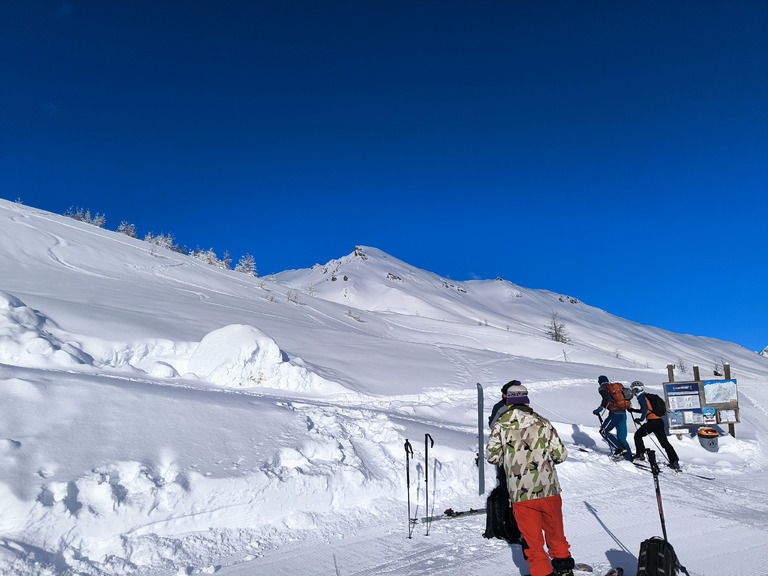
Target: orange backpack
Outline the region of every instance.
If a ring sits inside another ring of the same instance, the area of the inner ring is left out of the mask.
[[[626,388],[620,383],[613,382],[613,383],[604,384],[605,387],[612,399],[612,407],[609,403],[609,410],[627,410],[631,405],[631,401],[632,395],[630,390]]]

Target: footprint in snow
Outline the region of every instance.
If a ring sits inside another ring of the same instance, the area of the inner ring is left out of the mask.
[[[21,442],[15,440],[10,438],[4,438],[0,440],[0,453],[5,453],[13,451],[21,448]]]

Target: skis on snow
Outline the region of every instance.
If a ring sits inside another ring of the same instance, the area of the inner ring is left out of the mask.
[[[611,453],[609,456],[612,462],[617,463],[621,462],[626,460],[623,455],[615,455]],[[593,450],[582,447],[578,447],[579,451],[587,453],[597,452]]]
[[[709,481],[715,481],[717,478],[702,475],[686,471],[681,467],[677,469],[675,469],[669,466],[670,470],[677,476],[686,475]],[[645,461],[631,461],[631,464],[639,468],[652,472],[650,465]],[[610,455],[611,461],[618,463],[625,460],[623,456]],[[586,453],[591,453],[595,451],[581,446],[578,446],[578,451]]]
[[[617,438],[618,445],[615,444],[609,434],[603,430],[604,421],[601,415],[597,414],[600,424],[599,433],[608,445],[611,451],[610,457],[614,461],[619,461],[623,459],[627,451],[626,446],[625,448]],[[619,454],[615,454],[617,450],[623,451]]]
[[[573,569],[576,572],[594,573],[592,566],[582,563],[576,563]],[[624,572],[622,567],[616,567],[605,573],[603,576],[623,576]]]
[[[487,508],[473,509],[471,508],[465,511],[455,511],[451,508],[446,509],[443,514],[444,515],[423,517],[419,520],[424,523],[430,523],[434,521],[461,518],[465,518],[473,516],[483,515],[487,513]]]
[[[632,464],[637,467],[648,471],[653,473],[652,467],[648,464],[642,461],[633,461]],[[698,478],[714,482],[715,478],[696,474],[687,472],[684,474]],[[676,476],[680,476],[683,472],[682,468],[675,469],[670,466],[670,468]],[[659,469],[659,474],[661,471]]]

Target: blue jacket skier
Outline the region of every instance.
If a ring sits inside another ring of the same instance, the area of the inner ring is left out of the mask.
[[[614,450],[614,455],[621,456],[630,461],[632,457],[631,451],[627,439],[626,409],[631,406],[631,401],[622,398],[621,394],[622,384],[612,383],[606,376],[602,375],[598,379],[598,388],[601,398],[601,405],[592,412],[597,416],[605,409],[609,410],[609,415],[603,422],[600,429],[600,433]],[[615,435],[609,433],[615,428]]]

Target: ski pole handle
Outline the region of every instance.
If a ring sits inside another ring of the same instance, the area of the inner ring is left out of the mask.
[[[408,439],[406,438],[404,446],[406,454],[406,464],[407,486],[410,487],[410,472],[409,459],[413,457],[413,450],[411,445]]]
[[[657,463],[655,451],[651,450],[652,449],[647,449],[646,451],[648,458],[649,463],[651,467],[652,472],[655,476],[659,474],[660,470]]]

